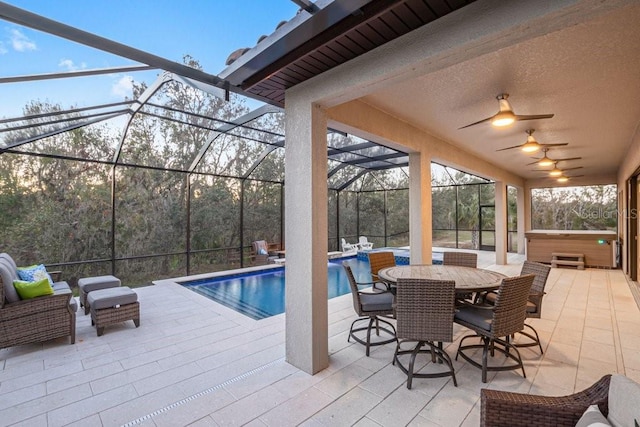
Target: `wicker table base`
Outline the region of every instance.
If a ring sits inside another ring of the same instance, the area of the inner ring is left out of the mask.
[[[139,302],[132,303],[103,309],[98,309],[90,308],[92,322],[96,327],[98,336],[102,336],[104,331],[104,327],[112,324],[124,322],[132,319],[136,327],[140,326]]]

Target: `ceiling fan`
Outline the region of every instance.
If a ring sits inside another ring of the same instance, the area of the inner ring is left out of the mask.
[[[583,158],[579,157],[565,158],[556,159],[552,159],[547,156],[547,152],[549,151],[549,148],[544,147],[542,150],[544,154],[542,158],[538,159],[534,162],[528,163],[527,166],[533,165],[537,165],[541,167],[545,167],[557,164],[558,162],[563,161],[578,160]]]
[[[509,94],[505,93],[501,93],[496,98],[499,102],[499,111],[494,115],[490,117],[459,128],[462,129],[482,123],[490,121],[493,126],[500,127],[508,126],[516,121],[543,119],[552,118],[555,114],[525,115],[516,115],[513,110],[508,100]]]
[[[568,145],[568,143],[564,143],[546,144],[537,142],[535,138],[533,137],[534,129],[529,129],[525,131],[528,135],[526,142],[522,144],[514,146],[503,148],[495,151],[502,151],[511,149],[518,148],[525,152],[531,153],[547,147],[562,146]]]
[[[554,168],[550,170],[538,169],[534,169],[534,171],[539,172],[545,172],[549,174],[549,176],[554,177],[560,177],[567,171],[579,169],[583,168],[582,166],[567,168],[561,169],[557,167],[557,162],[554,163]]]
[[[580,175],[568,176],[562,175],[557,178],[557,181],[563,183],[569,181],[569,180],[575,178],[582,177],[585,175]]]

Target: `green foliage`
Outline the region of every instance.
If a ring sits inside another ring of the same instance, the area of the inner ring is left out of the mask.
[[[616,230],[618,217],[617,208],[616,185],[598,185],[596,186],[566,187],[560,188],[542,188],[532,190],[532,229],[558,230]]]

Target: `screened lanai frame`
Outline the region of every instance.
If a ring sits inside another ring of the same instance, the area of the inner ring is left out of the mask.
[[[14,141],[0,148],[0,154],[27,154],[44,158],[73,161],[82,160],[72,156],[48,153],[26,153],[24,149],[43,139],[124,116],[129,118],[115,150],[109,159],[81,159],[88,162],[110,167],[111,185],[110,253],[104,257],[82,261],[60,262],[52,265],[66,266],[85,263],[108,264],[110,273],[115,274],[118,262],[136,262],[161,257],[174,259],[185,256],[184,271],[188,274],[201,271],[192,265],[193,258],[208,257],[219,251],[225,251],[226,267],[244,267],[249,261],[251,239],[263,238],[245,230],[244,222],[261,221],[264,217],[256,219],[245,207],[245,194],[248,187],[272,186],[271,196],[279,199],[279,217],[276,235],[266,239],[284,246],[284,170],[264,167],[271,158],[284,155],[284,129],[279,132],[266,131],[253,124],[265,116],[283,114],[281,109],[267,104],[227,120],[215,118],[156,102],[153,97],[162,88],[177,83],[225,101],[237,96],[244,96],[243,91],[219,78],[183,64],[178,64],[1,3],[0,18],[78,42],[147,65],[139,65],[28,76],[0,77],[0,83],[15,83],[100,75],[119,72],[143,72],[163,70],[153,83],[132,100],[57,111],[32,116],[0,120],[1,125],[44,119],[47,126],[54,126],[45,132]],[[398,246],[408,244],[408,154],[332,129],[328,129],[327,143],[329,204],[329,250],[339,250],[341,238],[354,239],[365,234],[378,246]],[[116,249],[117,225],[117,175],[130,168],[137,168],[164,176],[168,173],[183,174],[186,209],[184,246],[177,245],[175,250],[162,252],[150,251],[122,256]],[[139,116],[170,121],[178,126],[190,126],[211,133],[190,163],[181,167],[173,165],[135,164],[126,162],[126,146],[127,128]],[[197,225],[192,224],[192,207],[198,203],[206,188],[197,178],[235,180],[239,201],[239,245],[210,248],[193,247],[192,238]],[[216,170],[201,170],[213,140],[241,138],[261,146],[261,151],[242,173],[237,174]],[[17,131],[33,124],[8,126],[0,132]],[[376,174],[394,174],[398,175],[392,179],[378,179]],[[389,204],[406,209],[389,209]],[[74,118],[62,117],[70,114],[79,116]],[[397,185],[388,188],[389,181]]]
[[[247,216],[244,206],[246,185],[270,185],[278,187],[276,203],[279,207],[278,235],[267,239],[277,244],[284,244],[284,205],[284,169],[274,173],[274,168],[261,172],[262,165],[277,152],[282,159],[285,142],[283,133],[260,129],[253,124],[266,115],[283,115],[282,109],[266,104],[230,120],[209,117],[154,102],[154,97],[166,84],[177,83],[199,90],[219,99],[229,99],[229,94],[217,88],[168,72],[164,72],[134,100],[56,111],[0,120],[5,138],[0,153],[32,156],[63,161],[82,161],[110,168],[111,194],[110,253],[105,257],[49,263],[53,266],[64,267],[92,264],[101,266],[100,274],[116,274],[119,264],[125,262],[140,262],[151,259],[185,257],[184,273],[205,272],[192,267],[192,259],[206,257],[221,251],[226,252],[224,268],[243,267],[249,264],[250,240],[259,238],[253,235],[246,239],[244,223]],[[185,176],[186,207],[184,247],[177,250],[124,255],[117,252],[118,199],[117,176],[130,168],[136,168],[159,173],[176,173]],[[192,247],[192,204],[194,200],[194,184],[199,180],[193,177],[204,177],[237,181],[241,200],[239,217],[240,245],[236,247],[226,246],[202,249]],[[188,166],[138,164],[128,161],[127,140],[129,128],[138,117],[166,120],[181,126],[194,127],[208,132],[209,136]],[[328,129],[329,191],[343,190],[366,178],[368,172],[408,166],[408,156],[404,153],[330,129]],[[115,149],[105,158],[86,158],[46,150],[46,142],[39,146],[40,142],[64,133],[123,117],[127,118]],[[202,166],[214,141],[225,138],[249,140],[262,147],[261,151],[243,173],[237,175],[206,170]],[[5,83],[35,80],[37,76],[5,78]],[[6,139],[18,131],[30,133],[26,137]],[[68,73],[61,73],[57,78],[73,77]],[[336,238],[330,247],[338,249]]]

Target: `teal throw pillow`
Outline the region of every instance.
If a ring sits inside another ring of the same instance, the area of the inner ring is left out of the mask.
[[[36,281],[30,281],[14,280],[13,284],[18,294],[22,300],[30,299],[41,296],[50,295],[54,293],[54,291],[50,284],[48,278],[44,278]]]
[[[45,266],[42,264],[25,267],[19,267],[17,270],[20,280],[30,282],[37,281],[46,278],[48,279],[50,285],[52,285],[53,281],[51,277],[47,272]]]

